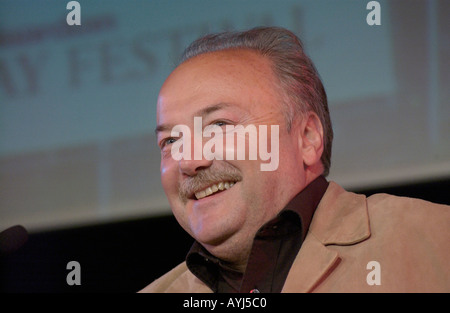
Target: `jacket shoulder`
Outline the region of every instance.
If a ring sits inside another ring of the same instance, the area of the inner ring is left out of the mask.
[[[201,281],[193,274],[190,272],[185,262],[183,262],[138,292],[141,293],[211,293],[212,291]]]
[[[415,232],[414,238],[421,233],[424,234],[448,235],[450,228],[450,206],[441,204],[433,203],[425,200],[414,198],[402,197],[386,194],[376,194],[367,198],[367,205],[368,213],[373,224],[377,224],[382,227],[389,227],[393,232],[398,233],[401,229]]]
[[[371,235],[371,253],[373,260],[379,261],[384,267],[383,272],[384,281],[386,286],[396,286],[396,290],[448,291],[450,274],[448,263],[450,259],[450,251],[448,247],[448,240],[450,236],[450,206],[431,202],[419,199],[382,194],[378,194],[367,198],[367,208],[370,219]]]
[[[367,198],[367,206],[370,214],[389,214],[390,216],[411,219],[421,218],[422,223],[425,216],[427,220],[437,218],[450,217],[450,206],[442,204],[435,203],[420,199],[407,197],[396,196],[388,194],[375,194]]]
[[[420,199],[403,197],[386,194],[377,194],[367,197],[344,191],[334,188],[336,195],[329,201],[325,203],[329,206],[322,218],[328,218],[332,217],[335,222],[321,223],[327,225],[335,225],[333,234],[339,234],[340,238],[347,238],[348,234],[352,235],[368,222],[369,237],[356,236],[360,241],[341,240],[323,241],[325,247],[338,255],[339,262],[335,262],[335,267],[327,273],[327,278],[322,278],[321,284],[314,291],[321,292],[441,292],[450,290],[450,271],[449,267],[450,253],[448,246],[448,240],[450,236],[450,206],[434,203]],[[378,265],[380,283],[376,285],[369,285],[367,281],[369,261],[376,261]],[[353,212],[365,212],[367,219],[359,218]],[[316,262],[318,253],[314,251],[311,255],[310,262]],[[324,238],[333,238],[337,236],[330,235]],[[332,215],[336,211],[341,213]],[[320,240],[323,236],[316,236]],[[353,206],[353,210],[348,209]]]
[[[158,293],[167,292],[167,289],[181,276],[188,271],[188,269],[185,262],[182,262],[174,268],[138,292],[141,293]]]

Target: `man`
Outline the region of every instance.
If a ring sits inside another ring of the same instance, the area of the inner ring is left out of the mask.
[[[304,53],[300,42],[294,34],[282,28],[257,28],[245,32],[210,35],[196,41],[186,50],[181,63],[168,78],[161,89],[157,105],[157,133],[161,154],[161,180],[177,222],[196,240],[184,262],[142,290],[146,292],[388,292],[450,291],[449,238],[450,216],[448,207],[423,201],[385,195],[365,196],[347,192],[338,185],[325,179],[329,171],[333,136],[325,91],[313,64]],[[262,170],[261,165],[268,161],[260,156],[256,159],[250,157],[251,131],[238,134],[248,147],[244,158],[233,157],[239,141],[212,149],[205,149],[208,137],[197,137],[199,120],[201,129],[215,129],[215,135],[241,125],[247,129],[256,129],[258,137],[271,126],[269,135],[277,139],[258,141],[265,149],[279,152],[276,167],[271,170]],[[181,124],[193,131],[178,132]],[[183,157],[174,157],[175,151],[183,151]]]

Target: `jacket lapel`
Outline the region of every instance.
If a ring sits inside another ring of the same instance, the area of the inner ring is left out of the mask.
[[[282,291],[283,293],[304,292],[310,292],[322,279],[329,272],[338,264],[339,260],[338,253],[326,247],[310,233],[305,239],[299,252],[291,268]]]
[[[339,266],[340,258],[338,252],[328,247],[330,245],[350,245],[358,243],[370,237],[369,219],[367,214],[366,199],[365,195],[359,195],[348,192],[334,182],[330,182],[329,186],[315,212],[307,235],[289,273],[284,286],[282,292],[310,292],[330,275],[337,266]]]
[[[186,266],[186,269],[183,274],[178,277],[171,285],[166,288],[165,292],[168,293],[212,293],[212,291],[207,285],[202,282],[189,271]],[[185,262],[184,265],[185,267]]]

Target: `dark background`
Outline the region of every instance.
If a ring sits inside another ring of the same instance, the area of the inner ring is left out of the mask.
[[[116,292],[133,293],[138,291],[182,261],[191,245],[193,239],[183,231],[172,215],[105,224],[31,234],[26,244],[12,254],[1,257],[0,278],[0,291],[10,293],[55,293],[100,292],[105,293]],[[365,190],[353,190],[367,195],[384,192],[396,195],[419,198],[442,204],[450,204],[450,179]],[[79,261],[81,268],[81,285],[68,286],[66,278],[70,271],[66,268],[68,261]]]

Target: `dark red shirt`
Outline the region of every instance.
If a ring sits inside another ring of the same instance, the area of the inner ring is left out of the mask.
[[[249,257],[246,269],[243,274],[228,267],[219,259],[212,255],[198,242],[194,242],[187,256],[186,261],[189,270],[214,291],[220,293],[230,293],[234,292],[247,293],[255,290],[266,293],[277,293],[281,291],[289,271],[307,233],[313,214],[328,186],[328,182],[323,176],[319,176],[289,202],[277,216],[260,228],[255,237]]]

